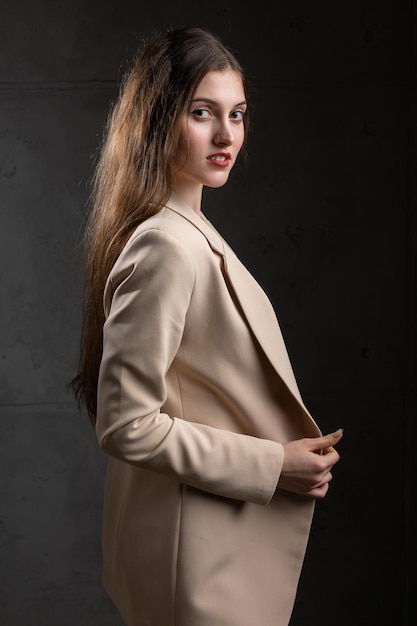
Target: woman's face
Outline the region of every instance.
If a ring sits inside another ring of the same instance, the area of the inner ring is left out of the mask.
[[[190,109],[182,116],[179,147],[175,162],[176,170],[172,189],[187,199],[201,197],[202,186],[219,187],[225,184],[234,165],[244,140],[244,115],[247,107],[241,77],[230,69],[223,71],[212,71],[206,74],[195,91]]]

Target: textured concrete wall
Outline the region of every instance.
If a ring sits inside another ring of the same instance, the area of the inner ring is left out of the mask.
[[[248,3],[249,9],[233,2],[107,2],[72,0],[0,0],[0,345],[0,625],[5,626],[120,626],[121,620],[101,589],[100,520],[105,461],[85,416],[79,415],[65,387],[76,366],[80,320],[80,259],[79,240],[92,165],[109,105],[114,98],[124,62],[133,54],[140,38],[169,25],[194,24],[211,28],[236,50],[254,85],[248,162],[241,162],[225,189],[205,194],[205,209],[267,290],[275,303],[304,398],[324,430],[345,427],[342,455],[328,499],[318,505],[292,626],[317,623],[323,626],[408,626],[417,622],[410,594],[416,528],[412,502],[416,485],[412,441],[415,431],[415,103],[414,21],[412,0],[285,1]]]

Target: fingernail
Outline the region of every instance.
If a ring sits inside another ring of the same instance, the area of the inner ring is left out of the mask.
[[[343,434],[344,430],[343,428],[339,428],[338,430],[333,433],[333,436],[336,438],[340,437]]]

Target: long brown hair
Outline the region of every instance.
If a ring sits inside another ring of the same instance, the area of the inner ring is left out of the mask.
[[[90,210],[83,239],[84,257],[84,294],[83,321],[78,372],[70,384],[80,408],[83,403],[93,424],[96,416],[98,375],[101,358],[104,317],[102,299],[106,281],[113,265],[133,231],[143,220],[159,211],[166,202],[170,194],[173,171],[173,163],[178,142],[180,116],[189,107],[194,91],[208,71],[231,69],[241,76],[245,93],[247,88],[243,70],[233,54],[212,34],[195,26],[167,31],[145,44],[121,82],[119,96],[109,116],[104,132],[100,154],[93,178],[89,204]]]

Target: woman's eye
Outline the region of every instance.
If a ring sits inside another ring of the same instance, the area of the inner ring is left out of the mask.
[[[192,113],[195,117],[204,119],[209,117],[210,115],[210,114],[209,110],[200,108],[192,111]]]
[[[241,110],[235,110],[237,111],[233,111],[231,114],[232,119],[238,121],[244,121],[245,111]]]

